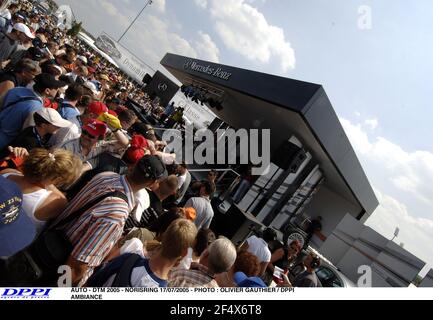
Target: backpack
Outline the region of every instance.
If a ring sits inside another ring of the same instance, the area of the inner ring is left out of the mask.
[[[88,280],[86,284],[87,287],[103,287],[106,282],[114,275],[116,275],[114,281],[110,287],[132,287],[131,281],[131,277],[133,269],[145,265],[146,259],[141,256],[137,254],[124,254],[109,262],[105,265],[96,270],[93,274]]]
[[[127,201],[126,195],[120,192],[116,191],[102,195],[71,214],[65,219],[61,221],[56,225],[50,226],[46,229],[26,248],[6,260],[7,279],[5,284],[0,281],[0,286],[13,286],[17,287],[40,286],[57,286],[58,272],[58,267],[62,265],[66,265],[66,262],[73,250],[73,246],[70,241],[65,232],[61,229],[88,210],[108,197],[117,197]]]

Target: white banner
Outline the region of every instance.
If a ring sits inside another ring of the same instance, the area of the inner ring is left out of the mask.
[[[94,45],[111,57],[118,65],[122,71],[128,74],[132,78],[141,83],[146,73],[153,75],[154,71],[148,66],[143,62],[141,61],[125,48],[116,41],[106,34],[104,33],[98,37],[95,42]]]
[[[283,288],[275,287],[273,288],[217,288],[213,289],[195,288],[0,288],[0,300],[6,301],[11,300],[161,300],[176,301],[180,300],[201,301],[217,300],[222,301],[245,301],[253,305],[255,301],[282,300],[339,300],[433,300],[433,288],[388,288],[384,289],[370,288],[356,288],[344,289],[322,288],[309,289],[305,288]]]
[[[188,120],[190,122],[198,129],[202,128],[206,128],[216,117],[206,106],[202,106],[196,103],[185,97],[185,95],[179,91],[173,98],[171,102],[175,102],[175,106],[184,108],[184,115]]]

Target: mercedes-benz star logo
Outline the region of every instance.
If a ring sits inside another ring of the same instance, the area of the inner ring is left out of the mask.
[[[167,84],[163,83],[160,83],[158,86],[158,88],[159,90],[164,92],[164,90],[165,92],[168,88]]]

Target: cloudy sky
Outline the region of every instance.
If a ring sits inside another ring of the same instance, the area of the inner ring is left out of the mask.
[[[166,52],[170,52],[240,67],[322,84],[327,92],[382,204],[367,223],[388,238],[392,237],[395,227],[399,226],[402,232],[396,241],[433,266],[433,188],[429,185],[433,180],[432,108],[433,76],[433,1],[379,0],[192,0],[154,0],[122,41],[135,54],[155,69],[159,68],[159,62]],[[104,31],[117,39],[147,1],[143,0],[58,0],[58,3],[70,5],[78,19],[83,21],[85,28],[96,36]]]

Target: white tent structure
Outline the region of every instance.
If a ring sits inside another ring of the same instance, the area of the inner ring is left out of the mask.
[[[108,61],[117,68],[119,68],[118,64],[108,55],[104,52],[94,45],[94,40],[84,33],[82,32],[81,31],[78,35],[78,37],[92,48],[93,50],[97,52]]]

